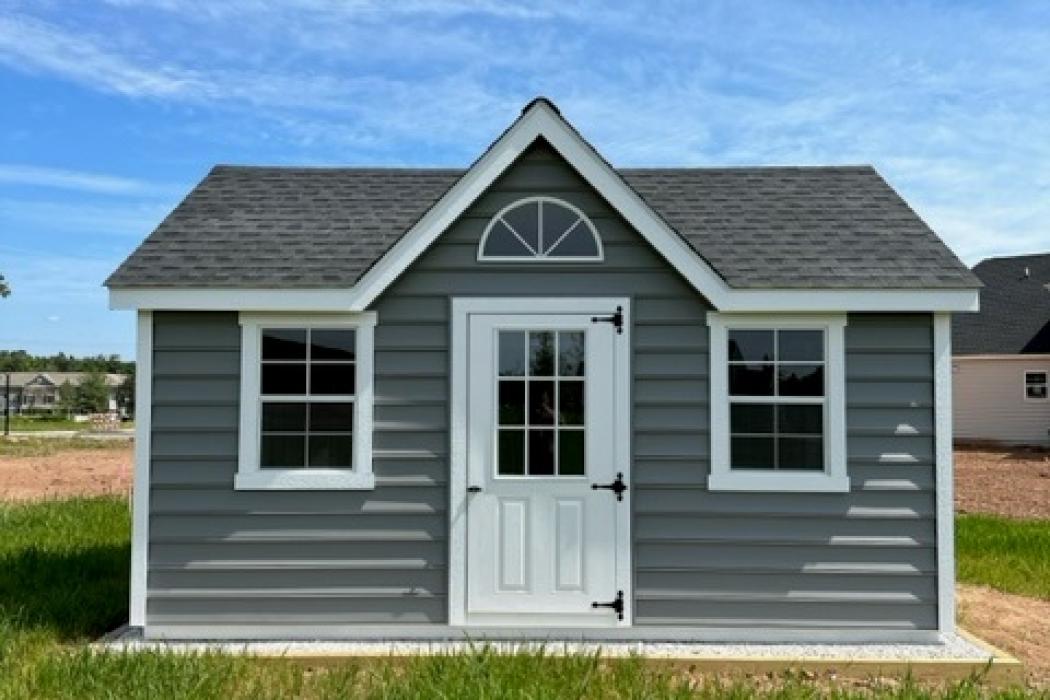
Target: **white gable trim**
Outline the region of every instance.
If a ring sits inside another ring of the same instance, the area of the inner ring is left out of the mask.
[[[681,237],[667,226],[622,179],[565,121],[545,100],[537,100],[483,155],[451,189],[361,278],[354,288],[354,308],[364,310],[420,256],[538,138],[542,137],[571,165],[702,294],[720,309],[729,287],[688,245]]]
[[[546,100],[535,100],[524,113],[481,157],[351,288],[280,290],[133,288],[113,289],[110,293],[110,308],[314,311],[365,311],[430,246],[436,241],[537,138],[542,137],[702,295],[717,309],[724,312],[777,311],[810,312],[858,311],[977,311],[978,290],[826,289],[732,289],[682,237],[667,225],[598,153],[574,130]]]

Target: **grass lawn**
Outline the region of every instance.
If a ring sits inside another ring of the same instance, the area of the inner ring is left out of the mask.
[[[85,429],[90,425],[85,423],[77,423],[71,419],[59,417],[28,417],[24,415],[11,415],[10,420],[10,431],[20,431],[81,430]],[[0,426],[4,418],[0,415]]]
[[[126,500],[102,497],[0,506],[0,700],[11,698],[387,698],[768,698],[943,698],[1028,697],[1023,689],[992,692],[972,681],[933,691],[909,682],[877,682],[867,687],[791,676],[732,681],[649,667],[639,659],[605,660],[596,656],[550,657],[538,652],[500,657],[481,647],[474,652],[408,660],[337,660],[319,667],[292,660],[247,658],[212,654],[180,655],[150,652],[133,654],[91,652],[84,643],[119,624],[126,617],[129,515]]]
[[[959,515],[956,520],[957,574],[959,581],[986,585],[1008,593],[1032,596],[1050,600],[1050,519],[1038,520],[1020,520],[988,515]]]

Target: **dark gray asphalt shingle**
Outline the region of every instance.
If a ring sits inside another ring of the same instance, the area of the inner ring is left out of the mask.
[[[973,272],[985,285],[980,294],[980,312],[976,314],[961,314],[953,317],[953,354],[997,354],[1050,353],[1050,254],[1041,254],[987,259],[974,266]]]
[[[743,167],[739,168],[620,169],[625,180],[734,288],[974,288],[978,281],[871,167]],[[106,281],[110,287],[171,287],[284,288],[349,287],[463,174],[464,170],[424,169],[302,168],[217,166]]]

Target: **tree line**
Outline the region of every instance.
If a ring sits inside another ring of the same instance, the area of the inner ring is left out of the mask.
[[[30,372],[37,371],[111,373],[131,374],[134,370],[134,362],[122,360],[117,354],[78,357],[60,352],[50,356],[33,355],[23,350],[0,350],[0,372]]]

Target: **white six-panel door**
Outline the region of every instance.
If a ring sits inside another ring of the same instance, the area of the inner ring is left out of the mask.
[[[613,490],[592,486],[611,484],[624,469],[625,456],[618,454],[622,385],[617,344],[627,342],[611,323],[593,321],[591,313],[480,313],[469,315],[467,322],[466,455],[466,619],[473,624],[600,625],[623,624],[613,609],[591,604],[610,602],[629,587],[621,560],[628,549],[629,500],[618,500]],[[597,306],[595,312],[612,310]]]

